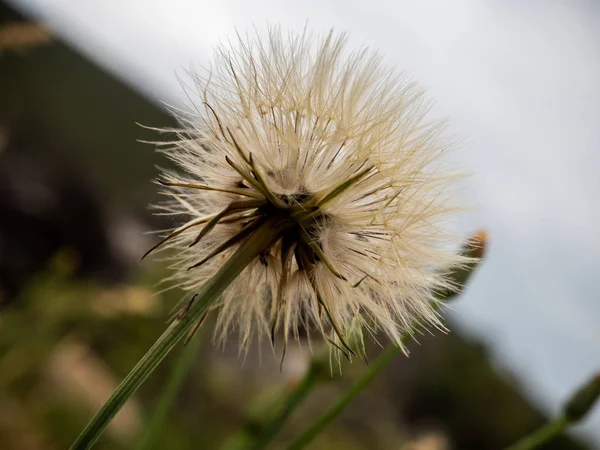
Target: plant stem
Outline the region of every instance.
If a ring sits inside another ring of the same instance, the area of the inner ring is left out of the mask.
[[[580,422],[593,408],[595,404],[600,398],[600,375],[596,374],[585,383],[573,392],[569,399],[563,407],[563,412],[558,418],[551,422],[544,425],[537,430],[510,446],[505,450],[531,450],[539,447],[549,442],[556,437],[568,427]]]
[[[304,399],[318,380],[320,375],[320,370],[317,364],[312,364],[304,376],[301,381],[288,398],[282,409],[278,412],[277,416],[260,431],[256,439],[251,447],[252,450],[258,450],[264,448],[273,438],[279,431],[292,412]]]
[[[383,351],[370,367],[348,390],[343,393],[342,397],[314,422],[312,426],[307,430],[289,446],[287,450],[297,450],[301,449],[311,442],[329,423],[333,421],[354,398],[371,383],[371,382],[402,350],[400,346],[391,345]],[[437,300],[432,303],[432,307],[437,310],[442,305],[438,302],[446,302],[453,299],[461,293],[470,277],[481,261],[487,244],[487,234],[481,230],[470,238],[460,251],[463,255],[474,259],[463,267],[457,267],[447,276],[453,282],[453,286],[436,293]],[[412,339],[413,333],[405,333],[401,339],[401,344],[405,344]],[[422,327],[418,324],[412,332],[416,332]]]
[[[312,426],[307,430],[288,447],[288,450],[297,450],[301,449],[311,442],[331,421],[336,418],[352,400],[402,351],[400,347],[396,346],[390,345],[374,362],[364,374],[347,390],[343,393],[342,397],[314,422]],[[408,334],[403,337],[403,341],[407,340],[409,336]]]
[[[541,427],[528,436],[525,437],[509,447],[505,450],[530,450],[535,449],[547,443],[556,437],[566,429],[570,422],[563,416],[562,416],[546,424]]]
[[[158,365],[224,291],[235,279],[250,262],[273,243],[281,232],[281,222],[274,220],[269,220],[262,225],[250,238],[245,240],[231,257],[219,270],[213,277],[204,283],[196,295],[196,299],[185,315],[175,320],[142,358],[121,383],[103,406],[88,424],[71,447],[71,450],[81,450],[91,448],[108,424],[126,402],[137,390]]]
[[[157,403],[150,419],[144,426],[144,431],[137,445],[137,450],[150,449],[155,443],[175,399],[198,352],[202,340],[199,335],[194,337],[185,347],[179,356],[168,378],[167,384],[163,391],[161,397]]]

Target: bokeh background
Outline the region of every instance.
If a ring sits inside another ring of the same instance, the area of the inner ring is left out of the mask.
[[[578,384],[600,369],[600,307],[596,288],[600,256],[600,177],[600,53],[600,4],[591,0],[478,1],[474,0],[282,2],[272,1],[149,1],[0,0],[0,449],[65,449],[125,374],[159,334],[179,296],[177,291],[155,294],[165,268],[155,261],[139,265],[139,257],[155,239],[144,232],[166,225],[150,215],[146,206],[156,198],[155,187],[149,182],[166,162],[139,140],[154,140],[157,135],[136,125],[168,126],[173,123],[160,101],[180,106],[186,101],[176,75],[209,63],[213,45],[240,29],[278,22],[285,28],[337,29],[351,31],[351,45],[365,44],[381,49],[387,60],[419,79],[436,102],[432,115],[450,117],[452,131],[466,138],[452,158],[474,174],[464,187],[465,200],[477,209],[460,217],[456,227],[466,233],[484,227],[492,236],[487,258],[464,295],[448,313],[452,334],[421,337],[408,358],[401,358],[310,447],[317,449],[500,449],[556,413],[561,403]],[[269,349],[255,350],[242,363],[233,347],[220,350],[210,346],[209,325],[195,363],[164,429],[156,436],[155,449],[228,448],[239,429],[250,435],[302,374],[308,355],[298,350],[291,353],[281,373]],[[169,365],[168,360],[113,423],[97,448],[132,448],[160,393]],[[360,363],[344,368],[344,376],[325,381],[294,416],[273,448],[281,448],[365,369]],[[596,411],[588,421],[548,449],[600,448],[600,411]]]

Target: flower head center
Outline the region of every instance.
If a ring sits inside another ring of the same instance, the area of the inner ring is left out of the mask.
[[[287,226],[282,226],[282,234],[276,243],[281,243],[282,249],[282,255],[289,251],[296,263],[298,270],[312,271],[316,263],[323,260],[323,248],[318,236],[320,228],[333,219],[318,207],[313,195],[304,191],[289,195],[277,195],[278,199],[282,201],[284,206],[277,205],[269,202],[258,208],[259,213],[266,219],[279,218],[282,224],[286,222]]]

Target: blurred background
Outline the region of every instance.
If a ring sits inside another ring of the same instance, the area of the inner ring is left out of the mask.
[[[157,294],[156,284],[166,271],[158,262],[139,263],[139,257],[154,241],[147,231],[168,225],[151,216],[146,207],[155,200],[156,188],[149,182],[167,162],[138,140],[156,140],[156,134],[137,125],[167,127],[173,124],[160,101],[180,106],[186,101],[176,75],[184,76],[184,68],[209,64],[212,47],[239,29],[279,22],[284,28],[301,29],[306,22],[318,33],[333,27],[351,32],[351,45],[367,44],[383,51],[386,59],[419,79],[436,101],[432,115],[451,117],[451,131],[467,138],[452,158],[475,173],[464,188],[467,204],[476,204],[476,211],[463,215],[455,226],[466,233],[486,227],[492,239],[487,258],[463,297],[449,311],[451,334],[422,335],[409,358],[400,358],[309,448],[320,449],[500,449],[555,415],[568,393],[600,368],[600,309],[596,286],[600,257],[600,179],[596,173],[600,163],[600,58],[599,3],[583,0],[512,2],[467,0],[306,2],[161,1],[0,0],[0,449],[66,449],[84,425],[160,333],[180,293],[173,291]],[[291,350],[281,373],[270,350],[254,351],[241,362],[234,347],[215,350],[204,332],[198,356],[163,430],[156,436],[155,449],[229,448],[240,428],[251,435],[270,408],[297,383],[307,363],[307,354]],[[96,447],[107,449],[132,448],[157,400],[169,369],[170,358],[121,412]],[[344,368],[344,376],[323,382],[291,419],[273,448],[282,448],[365,369],[361,362]],[[559,449],[600,449],[600,410],[584,424],[546,448]],[[368,351],[374,360],[378,348]]]

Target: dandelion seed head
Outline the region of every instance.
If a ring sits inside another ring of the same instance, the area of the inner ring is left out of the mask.
[[[164,173],[161,180],[167,200],[157,207],[181,221],[154,250],[166,250],[172,271],[169,282],[194,293],[218,270],[244,240],[251,239],[268,217],[280,217],[291,223],[265,252],[257,257],[226,290],[214,306],[217,313],[216,337],[223,341],[235,330],[240,337],[240,349],[245,349],[253,339],[280,333],[285,341],[299,338],[299,329],[324,337],[337,354],[352,352],[348,336],[383,333],[400,346],[402,334],[413,329],[415,323],[443,327],[432,303],[434,291],[448,287],[447,269],[464,262],[447,247],[457,238],[443,227],[445,219],[457,209],[449,187],[461,175],[442,168],[440,158],[448,149],[443,123],[427,120],[429,106],[420,88],[397,71],[385,67],[377,53],[366,49],[349,51],[346,34],[315,37],[307,33],[285,35],[277,28],[271,28],[265,40],[257,36],[237,36],[235,42],[217,48],[213,65],[206,75],[190,72],[195,97],[192,111],[176,111],[182,129],[169,131],[176,137],[159,148],[179,166],[177,171]]]

